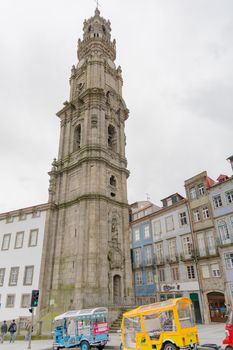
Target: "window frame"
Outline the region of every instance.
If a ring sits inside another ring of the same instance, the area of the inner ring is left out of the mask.
[[[16,294],[7,294],[6,297],[6,306],[4,307],[9,308],[14,308],[15,306],[15,304]],[[11,297],[13,297],[13,304],[10,304],[9,306],[8,302],[8,298]]]
[[[8,286],[17,286],[18,282],[19,272],[19,266],[13,266],[13,268],[12,266],[10,270],[9,279]],[[15,269],[16,273],[16,281],[14,284],[12,281],[13,273],[13,269]]]
[[[39,229],[37,228],[35,229],[31,229],[29,235],[28,243],[28,247],[36,247],[38,243],[38,241]],[[36,244],[31,245],[33,244],[31,244],[32,238],[32,234],[35,230],[37,232],[36,237]]]
[[[221,195],[222,194],[218,194],[218,195],[213,196],[213,204],[215,209],[219,208],[223,206]]]
[[[196,276],[195,269],[194,265],[187,265],[186,267],[188,280],[192,280],[196,279]]]
[[[2,240],[2,244],[1,249],[2,251],[6,251],[9,250],[11,239],[11,233],[6,233],[8,234],[4,234]],[[5,237],[9,237],[8,245],[7,248],[3,248],[5,239],[7,238]]]
[[[24,271],[23,284],[24,286],[28,286],[33,284],[34,270],[34,265],[27,265],[26,267],[25,265]],[[32,268],[32,274],[31,281],[30,283],[26,283],[27,272],[29,268]]]
[[[6,268],[0,268],[0,287],[2,287],[4,284],[5,276],[6,272]],[[2,271],[2,274],[1,273]],[[1,276],[2,275],[2,278]]]
[[[18,231],[20,232],[16,232],[15,241],[14,245],[14,249],[19,249],[23,247],[24,237],[24,231]],[[16,246],[17,238],[17,236],[20,234],[22,234],[22,239],[21,246]]]
[[[179,213],[179,218],[180,226],[184,226],[188,224],[187,217],[187,212],[185,211]]]
[[[23,293],[21,296],[21,300],[20,305],[21,308],[29,308],[30,306],[30,302],[31,294],[27,293]],[[23,298],[27,296],[28,298],[28,304],[26,305],[23,304]]]
[[[226,201],[228,205],[231,204],[233,204],[233,190],[229,190],[231,191],[228,191],[225,193],[226,197]]]

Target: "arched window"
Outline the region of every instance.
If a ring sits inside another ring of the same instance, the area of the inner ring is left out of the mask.
[[[110,185],[114,187],[116,187],[116,180],[115,176],[112,175],[110,178]]]
[[[108,128],[108,147],[112,150],[116,152],[117,148],[116,131],[114,126],[113,125],[109,125]]]
[[[79,123],[78,127],[77,125],[74,131],[74,143],[73,147],[74,151],[78,151],[76,150],[80,149],[81,139],[81,126]]]

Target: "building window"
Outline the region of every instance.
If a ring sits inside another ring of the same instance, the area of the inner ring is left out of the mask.
[[[212,277],[221,277],[219,266],[219,264],[211,264]]]
[[[26,220],[26,214],[22,212],[22,213],[19,214],[19,218],[18,219],[19,221]]]
[[[145,225],[144,228],[144,238],[146,239],[150,238],[150,230],[149,225]]]
[[[166,230],[168,232],[173,230],[174,229],[173,216],[172,215],[165,218]]]
[[[29,243],[28,245],[30,246],[28,247],[37,246],[38,234],[38,229],[32,229],[34,230],[30,230]]]
[[[34,266],[27,266],[25,267],[24,276],[24,285],[32,285],[33,280]]]
[[[116,180],[115,176],[111,175],[113,176],[111,176],[109,182],[110,180],[110,185],[114,187],[116,187]]]
[[[175,261],[176,259],[176,239],[172,239],[168,240],[168,248],[169,256],[170,260]]]
[[[116,131],[115,127],[113,125],[109,125],[108,128],[108,146],[111,150],[115,151],[117,150],[117,146]]]
[[[19,267],[12,267],[10,271],[9,286],[16,286],[18,281]]]
[[[227,225],[227,224],[224,220],[220,220],[219,222],[218,220],[218,226],[219,234],[221,241],[222,244],[227,244],[231,242],[230,237],[229,231]]]
[[[0,268],[0,286],[3,286],[4,282],[5,274],[5,268]]]
[[[179,213],[179,218],[181,227],[182,226],[187,225],[187,217],[186,212],[181,212],[183,213]]]
[[[13,308],[15,303],[15,295],[13,294],[9,294],[7,295],[6,304],[6,308]]]
[[[201,266],[202,276],[204,278],[210,278],[209,266],[207,265],[203,265]]]
[[[195,270],[193,265],[189,265],[188,267],[187,265],[187,269],[188,279],[195,279]]]
[[[203,184],[199,184],[198,186],[198,190],[199,196],[203,196],[205,193],[205,189]]]
[[[17,249],[22,248],[23,244],[24,236],[24,232],[18,232],[17,231],[15,240],[15,244],[14,248]]]
[[[165,269],[161,268],[163,269],[159,269],[159,281],[161,282],[165,282]]]
[[[202,258],[202,256],[206,256],[206,250],[204,237],[203,233],[201,233],[197,235],[197,240],[199,252],[199,254]]]
[[[135,228],[133,232],[134,236],[134,242],[141,240],[140,239],[140,231],[138,227],[136,230]]]
[[[228,192],[226,192],[226,196],[227,202],[228,204],[233,203],[233,190],[232,190]]]
[[[152,246],[150,245],[146,245],[148,246],[144,246],[145,263],[145,265],[151,265],[152,263]]]
[[[173,281],[179,281],[179,267],[175,266],[177,267],[173,267],[171,268],[172,276]]]
[[[2,244],[2,248],[0,249],[5,250],[9,250],[10,241],[11,237],[11,234],[4,234]]]
[[[136,269],[138,267],[140,267],[141,261],[141,248],[137,248],[135,249],[134,250],[134,261]]]
[[[22,294],[21,301],[21,308],[28,308],[30,307],[31,295],[32,294]]]
[[[183,240],[183,248],[185,257],[190,257],[192,253],[192,241],[191,236],[184,236],[182,240]]]
[[[196,199],[196,191],[195,187],[191,188],[190,188],[189,192],[190,198],[191,200]]]
[[[228,269],[232,269],[233,267],[233,253],[226,253],[225,255],[224,253],[226,266]]]
[[[163,263],[163,244],[162,242],[160,243],[155,244],[155,253],[157,264],[159,264]]]
[[[73,150],[76,151],[79,149],[80,149],[81,139],[81,126],[79,123],[79,125],[75,127],[74,132],[74,137]]]
[[[215,255],[216,253],[216,249],[215,240],[214,236],[213,231],[208,231],[206,234],[207,243],[208,249],[209,254],[211,255]]]
[[[158,221],[154,221],[153,224],[154,235],[154,239],[156,240],[160,239],[161,235],[161,223],[158,219]]]
[[[209,217],[209,211],[208,207],[203,207],[202,210],[203,219],[208,219]]]
[[[6,219],[6,223],[12,223],[14,219],[13,216],[9,215],[7,215]]]
[[[214,196],[213,199],[214,208],[218,208],[222,206],[222,204],[221,195],[216,195],[218,196]]]
[[[36,218],[40,217],[41,213],[40,210],[34,210],[32,214],[32,218]]]
[[[138,285],[142,285],[142,272],[141,271],[137,271],[136,273],[135,271],[135,284]]]
[[[193,216],[194,222],[196,222],[200,221],[200,214],[198,209],[194,209],[193,212]]]
[[[154,284],[153,272],[151,271],[146,271],[146,276],[147,284],[149,285],[150,284]]]

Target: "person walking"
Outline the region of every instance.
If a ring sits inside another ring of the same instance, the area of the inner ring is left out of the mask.
[[[8,329],[8,330],[10,333],[10,343],[14,343],[15,338],[15,334],[17,330],[17,326],[15,322],[15,320],[13,320],[10,325]]]
[[[26,327],[25,341],[29,341],[27,340],[31,339],[32,332],[33,330],[32,323],[30,319],[28,319],[26,325],[25,329]]]
[[[5,320],[4,320],[1,326],[1,343],[3,343],[5,339],[5,337],[7,333],[7,324]]]

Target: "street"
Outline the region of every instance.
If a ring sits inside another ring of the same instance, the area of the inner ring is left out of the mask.
[[[210,325],[199,325],[198,328],[200,344],[214,343],[218,345],[222,346],[222,341],[225,334],[224,330],[225,324],[212,324]],[[13,345],[6,342],[4,344],[0,344],[0,350],[28,350],[28,343],[24,341],[16,341]],[[52,350],[52,340],[42,340],[40,341],[36,340],[32,341],[31,348],[33,350]],[[120,345],[120,335],[116,333],[112,333],[114,334],[110,334],[110,341],[106,347],[106,350],[117,349]]]

